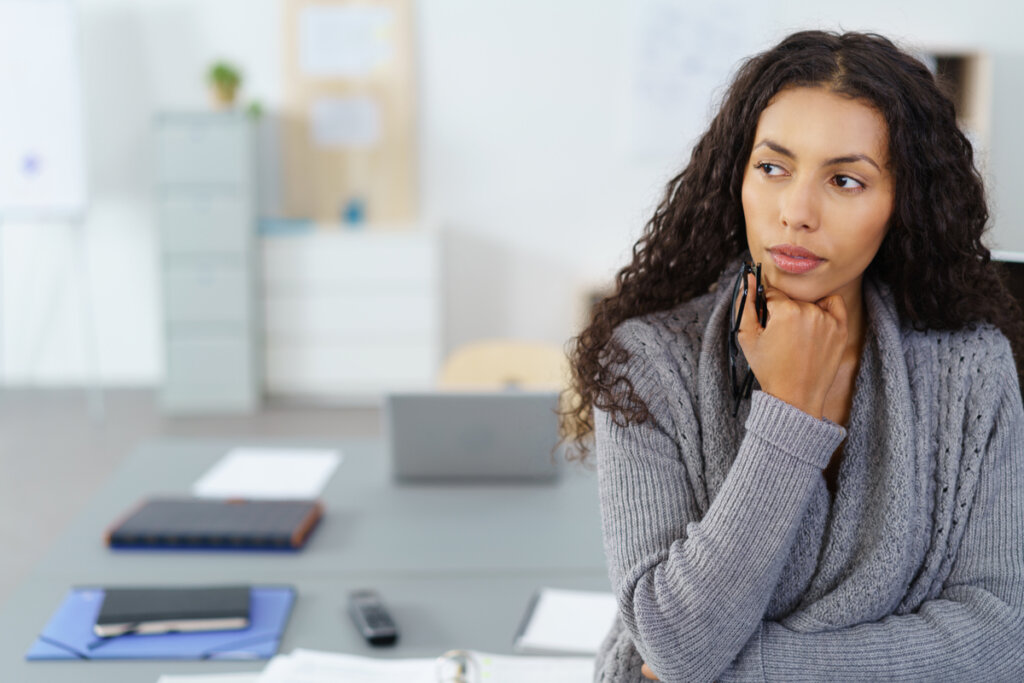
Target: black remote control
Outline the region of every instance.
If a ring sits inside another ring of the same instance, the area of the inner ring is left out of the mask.
[[[350,591],[349,598],[349,612],[357,628],[363,637],[373,646],[393,645],[397,640],[398,634],[395,622],[385,607],[377,592],[369,589]]]

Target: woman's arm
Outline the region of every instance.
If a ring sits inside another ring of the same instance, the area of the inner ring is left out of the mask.
[[[857,680],[870,681],[1020,681],[1024,671],[1024,412],[1016,379],[1004,376],[1000,384],[1001,396],[995,422],[986,442],[975,496],[951,573],[937,598],[926,602],[913,614],[886,617],[880,621],[832,631],[801,634],[775,622],[765,622],[732,669],[721,679],[785,681]]]
[[[605,548],[622,619],[644,661],[664,680],[713,680],[730,664],[760,624],[814,486],[846,431],[830,422],[817,419],[763,392],[754,392],[745,438],[720,490],[702,519],[692,494],[691,479],[703,473],[689,472],[683,462],[699,460],[699,425],[693,405],[693,393],[683,379],[658,371],[669,362],[652,351],[651,335],[636,322],[619,337],[633,359],[625,373],[650,410],[653,420],[641,425],[620,426],[606,413],[595,411],[595,428]]]

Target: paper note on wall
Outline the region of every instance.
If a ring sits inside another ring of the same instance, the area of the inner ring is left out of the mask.
[[[299,18],[299,66],[304,75],[317,78],[356,78],[368,76],[376,69],[389,63],[394,57],[393,33],[394,13],[390,8],[361,6],[328,6],[316,5],[302,9]]]
[[[314,146],[321,147],[356,148],[373,146],[380,139],[381,131],[381,116],[379,107],[376,101],[367,96],[353,96],[351,97],[327,97],[314,100],[310,109],[310,133]]]

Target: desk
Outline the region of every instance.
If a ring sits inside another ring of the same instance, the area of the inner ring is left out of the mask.
[[[298,598],[280,650],[286,653],[297,647],[394,657],[432,656],[455,647],[510,654],[515,631],[532,593],[541,586],[599,590],[609,589],[601,542],[595,474],[570,466],[560,482],[550,485],[401,485],[393,483],[384,447],[379,441],[305,442],[246,441],[244,445],[334,447],[343,451],[344,459],[323,494],[327,514],[305,549],[299,553],[110,551],[101,544],[103,529],[141,497],[157,493],[185,493],[197,477],[238,442],[181,440],[154,442],[132,454],[0,611],[0,679],[22,682],[155,681],[160,674],[260,670],[265,662],[24,662],[25,652],[71,585],[131,583],[217,582],[290,583],[298,588]],[[346,592],[357,587],[376,587],[392,609],[402,634],[398,647],[373,651],[361,640],[344,611]]]

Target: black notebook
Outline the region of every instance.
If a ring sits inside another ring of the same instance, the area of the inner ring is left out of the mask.
[[[212,631],[245,629],[249,626],[251,589],[247,586],[219,587],[116,588],[104,588],[104,599],[94,629],[96,635],[106,638],[130,633],[141,634],[155,634],[173,632]]]
[[[162,498],[147,500],[107,531],[107,544],[112,547],[208,548],[231,549],[297,549],[302,547],[322,515],[322,506],[317,501],[277,501],[273,500],[237,501],[190,498]]]

